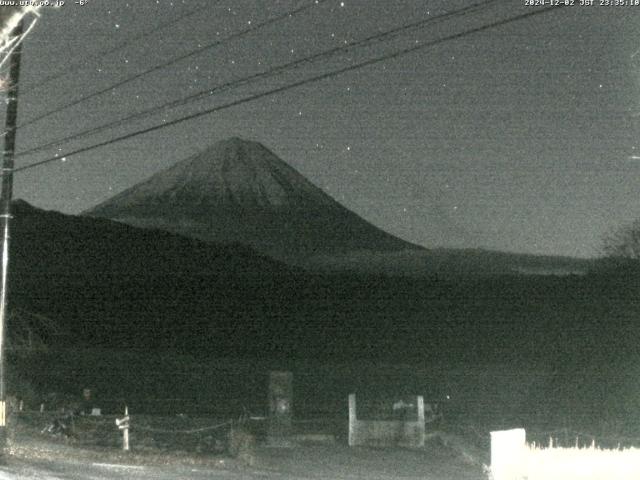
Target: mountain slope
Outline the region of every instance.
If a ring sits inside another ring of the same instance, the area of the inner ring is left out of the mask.
[[[140,227],[157,228],[208,241],[245,244],[273,257],[297,263],[315,255],[344,254],[355,251],[395,252],[405,250],[423,250],[422,248],[399,239],[372,225],[331,198],[259,143],[233,138],[222,142],[153,176],[86,212],[85,215],[107,218]]]
[[[425,249],[395,237],[372,225],[331,198],[259,143],[232,137],[159,173],[83,213],[88,216],[106,218],[134,226],[164,230],[192,238],[219,243],[236,243],[249,246],[266,255],[317,272],[351,272],[415,276],[451,274],[455,275],[482,274],[564,275],[585,273],[590,266],[589,262],[575,259],[514,254],[479,250]]]
[[[165,232],[140,229],[107,220],[73,216],[39,210],[22,201],[14,203],[10,263],[11,305],[51,318],[70,334],[74,344],[89,344],[93,346],[191,349],[203,351],[225,347],[240,354],[243,348],[251,348],[254,343],[240,344],[233,332],[261,330],[266,322],[272,322],[270,311],[298,276],[295,270],[240,245],[216,245]],[[278,330],[277,322],[270,328]]]

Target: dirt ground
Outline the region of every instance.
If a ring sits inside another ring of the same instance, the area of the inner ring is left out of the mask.
[[[0,466],[0,479],[105,479],[110,478],[149,479],[153,478],[170,480],[211,478],[230,479],[360,479],[381,480],[394,479],[451,480],[487,480],[483,468],[487,453],[459,435],[434,431],[422,449],[405,449],[394,447],[348,447],[343,439],[331,435],[297,436],[287,447],[271,448],[258,439],[234,457],[227,452],[203,451],[179,445],[179,438],[175,449],[166,448],[166,435],[163,447],[154,446],[148,441],[142,449],[122,453],[110,438],[104,445],[83,445],[82,438],[69,438],[63,435],[43,434],[38,428],[47,421],[44,417],[38,422],[32,418],[14,428],[9,453],[5,458],[5,465]],[[96,432],[95,419],[88,419],[83,428],[81,418],[78,430]]]
[[[417,450],[359,447],[351,448],[341,445],[299,445],[290,449],[258,449],[256,464],[268,470],[280,472],[292,478],[302,478],[325,479],[334,478],[384,480],[398,478],[432,480],[475,480],[486,479],[481,466],[471,464],[456,452],[440,445],[428,445],[425,449]]]
[[[170,458],[159,459],[151,457],[127,458],[123,455],[117,458],[104,459],[101,452],[79,451],[74,447],[68,447],[45,450],[34,445],[14,451],[4,466],[0,466],[0,479],[89,479],[125,478],[138,479],[165,479],[169,480],[211,478],[229,479],[254,478],[291,480],[296,479],[354,479],[387,480],[394,479],[449,480],[487,480],[480,466],[470,464],[453,452],[441,448],[413,451],[397,449],[349,448],[342,445],[301,444],[288,448],[257,447],[252,462],[221,458],[198,461]]]

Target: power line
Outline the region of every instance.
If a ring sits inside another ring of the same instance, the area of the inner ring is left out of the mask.
[[[348,72],[352,71],[397,58],[436,45],[461,38],[465,36],[494,28],[547,12],[553,9],[561,8],[565,5],[547,7],[497,21],[424,43],[410,47],[388,54],[374,58],[329,72],[295,82],[247,97],[163,123],[125,134],[115,138],[77,149],[62,155],[46,159],[14,169],[15,172],[27,170],[65,158],[99,148],[110,144],[119,142],[207,115],[219,111],[283,92],[298,87],[338,76]]]
[[[19,157],[35,153],[56,145],[97,133],[112,127],[119,126],[131,121],[146,118],[160,111],[188,104],[204,97],[210,97],[216,92],[236,88],[254,81],[271,77],[280,73],[285,72],[330,56],[375,42],[380,42],[388,37],[400,35],[417,28],[455,16],[462,16],[502,0],[485,0],[485,1],[473,4],[458,10],[421,20],[369,36],[363,39],[352,41],[346,44],[305,57],[243,78],[229,81],[200,91],[183,98],[168,102],[86,130],[78,132],[66,137],[59,138],[20,153]]]
[[[175,18],[160,24],[153,28],[147,31],[129,38],[113,46],[90,55],[87,59],[78,61],[52,74],[35,84],[29,86],[23,90],[23,94],[36,90],[53,81],[76,71],[83,66],[87,61],[106,56],[111,54],[145,38],[150,36],[183,20],[194,15],[202,10],[202,6],[189,11]],[[223,0],[215,0],[216,4]]]
[[[19,129],[37,122],[59,112],[88,100],[96,97],[143,77],[149,74],[163,69],[176,63],[199,54],[205,51],[219,46],[229,41],[236,39],[285,19],[290,18],[295,15],[314,7],[318,4],[329,0],[313,0],[312,3],[303,6],[275,17],[230,35],[223,39],[202,46],[187,53],[128,77],[108,87],[92,93],[37,116],[18,125]]]

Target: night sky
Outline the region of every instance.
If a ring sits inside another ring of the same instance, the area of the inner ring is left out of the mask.
[[[374,224],[402,238],[425,246],[478,247],[526,253],[595,256],[605,233],[640,216],[640,6],[580,6],[561,8],[424,48],[402,56],[282,92],[64,159],[72,150],[380,56],[536,10],[521,0],[491,1],[474,11],[439,19],[390,38],[310,63],[283,74],[251,83],[84,138],[16,159],[17,167],[58,155],[60,160],[16,174],[15,195],[42,208],[77,214],[184,158],[232,135],[259,141],[347,207]],[[23,50],[19,124],[217,40],[223,43],[18,130],[18,151],[24,151],[134,113],[388,30],[470,6],[475,2],[447,0],[331,0],[320,1],[260,0],[89,0],[83,7],[70,0],[61,8],[43,8],[38,24],[27,39]],[[229,41],[224,38],[306,5],[313,6],[293,16]],[[197,9],[198,12],[108,54],[97,54]],[[38,87],[42,80],[67,69],[68,73]]]

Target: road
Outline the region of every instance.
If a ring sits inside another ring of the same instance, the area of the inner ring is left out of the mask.
[[[18,454],[6,457],[5,465],[0,465],[0,480],[105,480],[109,479],[148,480],[199,480],[203,479],[238,480],[317,480],[334,479],[363,480],[392,480],[400,477],[407,480],[487,480],[480,466],[469,464],[464,458],[453,450],[435,445],[421,450],[410,450],[395,448],[382,449],[378,448],[357,447],[351,448],[338,443],[326,445],[298,445],[292,448],[277,448],[257,447],[250,459],[250,465],[245,462],[223,457],[212,457],[206,462],[189,461],[187,457],[177,461],[169,456],[141,457],[114,457],[110,452],[90,452],[59,445],[54,448],[17,450]]]
[[[10,459],[6,465],[0,466],[0,480],[111,480],[115,479],[142,480],[183,480],[218,479],[222,480],[261,479],[287,480],[293,478],[276,472],[252,471],[247,469],[241,470],[231,470],[222,468],[210,468],[182,466],[148,466],[107,463],[83,463],[75,461],[28,460]]]

